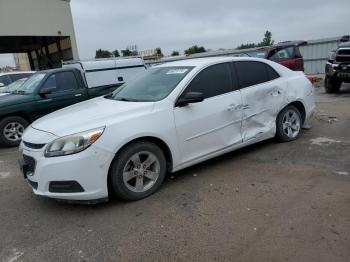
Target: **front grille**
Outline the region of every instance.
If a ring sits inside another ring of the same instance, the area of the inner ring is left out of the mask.
[[[23,160],[26,173],[34,173],[36,165],[36,163],[35,159],[29,156],[25,155],[23,155]]]
[[[33,149],[40,149],[44,147],[46,145],[44,144],[36,144],[24,141],[23,140],[23,144],[27,147]]]
[[[337,51],[336,60],[338,62],[350,62],[350,49],[340,49]]]

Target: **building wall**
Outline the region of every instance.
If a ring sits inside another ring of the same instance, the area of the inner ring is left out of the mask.
[[[310,74],[324,74],[325,69],[325,65],[328,59],[329,52],[337,48],[337,47],[340,42],[340,37],[336,37],[334,38],[330,38],[314,40],[309,40],[307,45],[299,47],[304,59],[305,73]]]
[[[31,70],[29,61],[28,56],[26,53],[16,53],[15,55],[14,53],[14,58],[16,66],[16,70],[21,71],[29,71]]]
[[[72,50],[74,59],[79,59],[70,5],[70,0],[0,0],[0,36],[69,36],[71,40]]]

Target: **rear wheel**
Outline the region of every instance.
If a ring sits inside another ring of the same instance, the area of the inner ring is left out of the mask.
[[[293,141],[293,140],[297,139],[300,133],[302,124],[302,120],[301,115],[298,109],[291,105],[283,109],[279,114],[276,121],[276,136],[280,141],[285,142]]]
[[[166,160],[163,152],[158,146],[152,143],[139,141],[131,144],[118,153],[111,166],[110,175],[111,186],[115,194],[119,197],[125,200],[138,200],[146,197],[154,193],[161,185],[164,179],[166,172]]]
[[[17,146],[20,144],[24,130],[28,125],[29,124],[24,118],[16,116],[12,116],[4,118],[0,122],[0,143],[2,146],[11,147]]]
[[[324,82],[325,89],[327,93],[337,93],[341,87],[342,81],[333,77],[327,76],[325,78],[325,84]]]

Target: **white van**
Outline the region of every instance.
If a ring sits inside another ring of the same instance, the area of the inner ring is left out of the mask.
[[[86,61],[81,61],[63,62],[63,68],[68,67],[73,67],[79,69],[83,73],[86,84],[88,88],[102,87],[106,88],[118,86],[134,78],[138,75],[146,70],[145,64],[142,58],[136,57],[132,57],[128,58],[123,57],[123,58],[100,59],[96,60]]]

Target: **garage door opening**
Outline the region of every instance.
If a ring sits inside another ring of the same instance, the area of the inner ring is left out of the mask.
[[[27,60],[29,64],[31,70],[43,70],[47,69],[58,68],[62,66],[62,61],[66,61],[73,60],[73,55],[71,41],[69,36],[0,36],[0,54],[13,53],[23,53],[27,55]],[[24,64],[25,56],[21,55],[22,62]],[[16,61],[16,55],[15,58]]]

